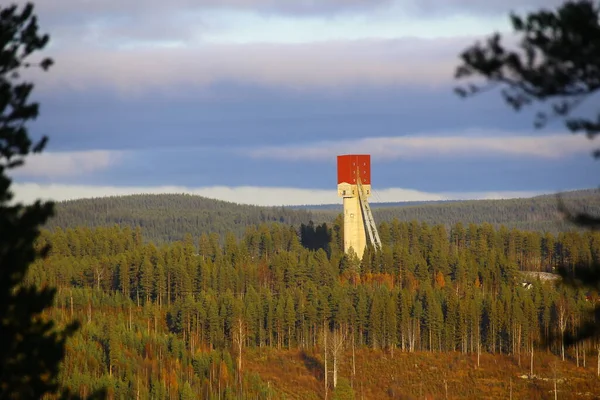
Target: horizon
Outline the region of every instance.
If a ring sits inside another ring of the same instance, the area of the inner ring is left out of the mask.
[[[66,203],[84,200],[100,200],[110,198],[116,198],[133,196],[158,195],[171,195],[194,196],[216,201],[222,201],[239,205],[244,205],[262,207],[306,208],[333,207],[342,207],[342,202],[308,203],[301,203],[279,204],[270,202],[255,204],[236,201],[234,197],[228,198],[215,198],[197,191],[175,191],[160,191],[152,192],[144,191],[129,193],[115,193],[96,196],[78,197],[66,197],[62,199],[54,200],[57,204]],[[476,201],[499,200],[507,200],[530,199],[545,196],[577,192],[599,190],[591,187],[591,188],[568,190],[552,193],[543,193],[533,194],[529,196],[503,197],[498,196],[485,198],[447,198],[441,199],[419,200],[383,201],[369,201],[370,204],[376,208],[382,205],[400,206],[404,203],[430,204],[434,204],[450,202]],[[337,192],[334,191],[332,196],[337,198]],[[16,197],[15,202],[24,201]],[[41,200],[53,200],[51,198],[43,198]],[[373,191],[374,195],[377,197],[376,191]],[[255,191],[255,188],[250,189]]]

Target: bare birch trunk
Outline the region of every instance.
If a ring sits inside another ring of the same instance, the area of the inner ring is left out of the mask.
[[[325,396],[325,400],[327,400],[328,396],[328,380],[327,359],[327,333],[326,322],[324,319],[323,324],[324,346],[324,374]]]
[[[356,373],[355,360],[355,338],[353,334],[352,336],[352,387],[354,387],[354,382]]]
[[[337,386],[338,369],[340,361],[341,352],[344,343],[345,335],[342,331],[341,327],[339,327],[334,329],[333,338],[331,347],[333,359],[333,388],[335,389]]]
[[[532,342],[531,347],[530,365],[530,375],[533,375],[534,356],[534,347]]]
[[[597,359],[598,357],[597,364],[597,376],[599,376],[600,378],[600,345],[597,345]]]

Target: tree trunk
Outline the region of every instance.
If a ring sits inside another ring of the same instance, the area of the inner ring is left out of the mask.
[[[334,328],[332,342],[330,346],[333,359],[333,388],[335,389],[337,386],[338,369],[345,339],[346,337],[346,329],[342,330],[342,326]]]
[[[354,387],[354,382],[356,373],[355,362],[355,338],[353,334],[352,339],[352,387]]]
[[[448,388],[447,381],[448,380],[444,379],[445,393],[445,399],[447,400],[448,398]]]
[[[597,370],[596,375],[600,376],[600,346],[597,347],[598,355],[598,372]]]
[[[171,297],[171,275],[169,271],[167,274],[167,307],[170,307]]]
[[[337,385],[337,381],[338,363],[338,352],[334,350],[333,355],[333,388],[335,389]]]
[[[556,369],[554,372],[554,399],[556,400],[558,399],[557,394],[557,384],[556,373]]]
[[[565,354],[564,335],[566,328],[567,319],[566,314],[566,307],[561,300],[560,302],[559,300],[558,307],[558,317],[559,327],[561,334],[561,357],[563,362],[565,359]]]
[[[401,332],[401,348],[403,352],[406,350],[405,345],[405,340],[404,329],[402,329]]]
[[[100,286],[101,278],[102,274],[99,268],[96,270],[97,282],[97,290],[100,290]]]
[[[242,351],[244,338],[243,329],[243,322],[240,316],[238,319],[238,363],[237,363],[240,388],[241,388],[242,384]]]
[[[534,347],[532,342],[531,346],[531,350],[530,365],[530,375],[533,375],[534,356]]]
[[[325,396],[325,400],[327,400],[328,396],[328,381],[327,360],[327,335],[326,322],[324,318],[323,324],[324,346],[324,374]],[[600,367],[600,351],[599,353],[599,369]]]

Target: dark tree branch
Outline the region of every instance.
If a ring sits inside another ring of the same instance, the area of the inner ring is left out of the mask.
[[[483,80],[483,85],[468,83],[454,91],[461,97],[471,97],[491,87],[502,86],[501,94],[507,104],[517,111],[534,104],[549,104],[548,109],[537,113],[533,125],[539,129],[556,119],[563,119],[567,128],[574,133],[585,133],[590,140],[600,134],[600,107],[595,103],[597,111],[587,118],[571,116],[572,112],[584,102],[600,92],[600,5],[590,0],[566,1],[555,10],[541,10],[522,17],[511,13],[510,18],[513,30],[520,39],[516,50],[509,50],[504,47],[499,34],[492,34],[483,45],[479,41],[460,54],[461,62],[455,72],[456,79],[475,78]],[[598,259],[588,264],[580,264],[570,268],[558,268],[563,284],[576,288],[598,291],[600,287],[600,265]],[[545,341],[563,340],[568,345],[592,337],[600,337],[600,305],[592,311],[587,320],[572,334],[566,334],[562,337],[552,336],[546,337]],[[600,229],[600,217],[581,212],[572,212],[566,206],[563,200],[559,195],[558,208],[566,220],[578,226],[594,230]],[[593,155],[600,159],[600,150],[596,150]]]
[[[563,214],[564,218],[568,221],[578,226],[581,226],[592,230],[596,230],[600,229],[600,217],[592,216],[586,213],[574,213],[568,209],[560,195],[557,196],[558,204],[558,208],[559,212]]]
[[[36,251],[35,242],[40,233],[40,228],[53,214],[53,203],[38,201],[31,205],[10,205],[13,196],[10,190],[11,180],[7,175],[7,170],[23,165],[28,154],[42,152],[47,142],[46,136],[34,144],[29,136],[26,124],[37,117],[39,112],[38,104],[28,100],[34,86],[30,83],[20,81],[20,71],[24,68],[37,67],[47,71],[53,61],[47,58],[37,62],[29,61],[29,57],[46,46],[50,36],[39,34],[37,19],[33,12],[33,5],[29,3],[20,12],[15,5],[6,7],[0,5],[0,398],[34,399],[45,398],[49,395],[53,398],[71,399],[79,398],[60,386],[58,379],[59,367],[64,356],[66,340],[73,335],[79,324],[75,322],[59,330],[53,321],[42,315],[43,311],[53,305],[55,290],[51,288],[40,288],[25,285],[23,281],[30,264],[38,258],[48,256],[48,247]],[[98,390],[91,398],[103,398],[105,393]]]
[[[599,7],[590,1],[569,1],[553,12],[544,10],[530,14],[524,18],[511,13],[511,21],[515,33],[521,36],[517,51],[511,51],[505,48],[498,33],[491,35],[484,44],[478,42],[466,50],[461,55],[462,64],[457,67],[455,77],[459,79],[478,77],[485,80],[485,86],[503,85],[502,95],[506,102],[517,111],[534,103],[551,101],[550,111],[539,113],[534,126],[540,128],[545,126],[552,116],[563,118],[567,116],[582,102],[600,89],[600,27],[598,19]],[[600,131],[600,109],[597,121],[582,119],[567,119],[566,126],[573,132],[583,131],[591,137]],[[457,88],[456,92],[463,97],[473,96],[482,92],[482,87],[474,84]]]

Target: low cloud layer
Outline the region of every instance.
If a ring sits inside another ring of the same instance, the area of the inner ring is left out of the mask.
[[[430,16],[447,13],[460,13],[476,15],[493,15],[504,14],[508,15],[509,11],[532,10],[543,8],[552,9],[564,2],[564,0],[529,0],[525,1],[517,0],[487,0],[483,1],[479,0],[419,0],[411,1],[404,0],[403,2],[411,9],[420,11],[420,13],[428,13]]]
[[[118,152],[98,151],[81,151],[79,152],[46,152],[39,154],[33,154],[28,156],[24,165],[11,171],[12,175],[17,177],[36,178],[48,178],[52,179],[74,177],[81,176],[113,167],[120,161],[122,155]]]
[[[58,61],[51,71],[35,77],[40,90],[54,91],[58,89],[90,90],[94,89],[115,90],[123,94],[132,95],[153,91],[175,95],[183,88],[195,87],[199,89],[222,83],[239,83],[291,90],[303,90],[312,88],[335,89],[364,85],[382,86],[402,84],[433,86],[451,83],[460,51],[474,42],[475,38],[432,39],[407,38],[394,40],[363,40],[326,42],[306,44],[281,44],[209,45],[193,48],[161,48],[120,50],[98,49],[70,49],[58,51],[52,55]]]
[[[381,160],[410,159],[437,156],[468,156],[473,157],[485,155],[495,155],[552,159],[571,156],[577,154],[591,153],[595,144],[582,135],[576,136],[564,134],[556,134],[544,136],[516,136],[507,133],[495,132],[484,136],[414,136],[369,138],[351,141],[329,142],[319,142],[308,145],[269,146],[250,150],[245,149],[239,154],[247,154],[253,158],[286,161],[315,161],[332,160],[339,154],[366,153]]]
[[[37,199],[60,201],[84,198],[92,198],[140,194],[185,193],[238,203],[268,206],[319,204],[328,204],[341,203],[335,190],[327,190],[245,186],[237,187],[218,186],[197,188],[178,186],[135,187],[93,186],[27,183],[18,183],[13,186],[16,201],[29,203]],[[470,192],[460,193],[435,193],[399,188],[389,188],[375,191],[371,201],[378,202],[478,199],[495,199],[525,197],[531,197],[542,193],[539,192]]]
[[[53,19],[73,15],[81,17],[107,16],[114,15],[195,11],[199,12],[217,9],[221,10],[244,11],[249,11],[271,15],[276,14],[303,16],[313,16],[318,15],[329,16],[352,12],[366,12],[386,7],[405,10],[406,13],[427,12],[431,15],[441,12],[453,12],[471,14],[505,13],[510,9],[527,8],[553,7],[561,3],[561,0],[529,0],[525,1],[511,0],[489,0],[485,1],[473,0],[288,0],[284,1],[276,0],[172,0],[168,2],[161,0],[91,0],[87,1],[73,0],[47,0],[38,3],[37,8],[43,15]],[[18,4],[23,4],[28,0],[12,0]]]
[[[37,7],[41,13],[49,18],[59,18],[66,15],[91,16],[98,15],[134,14],[194,11],[198,12],[217,9],[226,10],[242,10],[268,14],[309,15],[332,15],[347,12],[363,11],[392,4],[394,0],[288,0],[284,1],[276,0],[172,0],[168,2],[161,0],[131,0],[127,1],[115,0],[92,0],[88,1],[74,0],[47,0],[40,3]],[[24,4],[28,0],[16,0],[16,4]]]
[[[65,48],[77,44],[85,48],[107,48],[120,45],[169,46],[203,42],[216,36],[245,40],[259,30],[271,33],[261,37],[277,39],[302,36],[298,30],[311,31],[311,23],[318,21],[321,25],[320,31],[326,32],[323,26],[345,26],[345,35],[353,36],[358,32],[364,32],[364,37],[380,37],[375,32],[383,32],[373,27],[385,24],[387,31],[404,32],[401,36],[427,32],[431,35],[446,36],[448,32],[473,32],[469,26],[476,25],[487,32],[496,29],[494,23],[500,16],[507,17],[510,10],[533,9],[542,6],[554,7],[560,0],[530,0],[524,3],[515,0],[499,1],[447,0],[311,0],[175,0],[168,2],[160,0],[132,0],[128,1],[108,0],[44,0],[36,4],[36,12],[39,16],[42,29],[50,33],[53,39],[52,44]],[[446,25],[447,21],[455,17],[463,19],[454,27]],[[415,21],[421,22],[428,26],[424,31],[415,25]],[[17,4],[22,5],[28,0],[16,0]],[[489,23],[482,22],[482,17]]]

